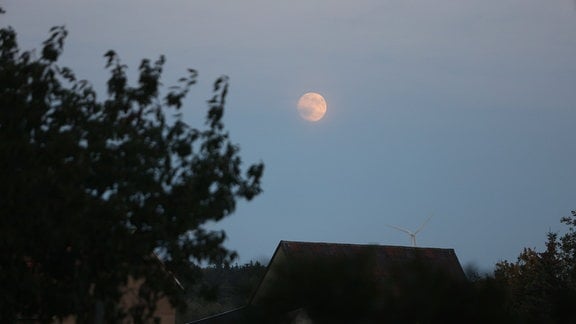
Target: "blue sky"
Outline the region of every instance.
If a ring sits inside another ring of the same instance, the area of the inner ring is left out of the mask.
[[[572,0],[392,0],[328,1],[138,0],[0,0],[7,14],[0,17],[0,25],[16,28],[22,48],[38,48],[52,26],[65,24],[70,32],[61,62],[102,90],[106,79],[103,55],[108,49],[115,49],[134,77],[140,59],[167,55],[164,84],[171,85],[190,67],[199,70],[201,83],[192,90],[184,116],[192,125],[201,122],[212,81],[224,73],[232,80],[225,122],[246,163],[262,161],[266,164],[263,194],[250,203],[241,203],[233,216],[213,226],[228,232],[227,246],[238,251],[241,262],[270,257],[280,239],[291,240],[409,245],[409,238],[386,224],[415,229],[430,215],[434,216],[417,238],[420,246],[454,248],[463,264],[473,263],[486,270],[502,259],[514,260],[524,247],[542,248],[546,232],[566,230],[558,221],[576,207],[576,6]],[[329,105],[325,118],[315,124],[300,119],[295,106],[300,94],[311,91],[322,93]]]

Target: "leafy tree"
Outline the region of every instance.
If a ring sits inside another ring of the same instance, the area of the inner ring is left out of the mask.
[[[77,79],[71,69],[57,65],[67,32],[63,27],[54,27],[39,53],[19,50],[15,31],[8,27],[0,29],[0,287],[0,322],[12,322],[15,318],[31,316],[45,322],[75,313],[79,322],[117,321],[127,314],[136,322],[150,316],[157,299],[166,295],[174,305],[180,305],[184,295],[171,275],[193,282],[200,272],[195,265],[202,261],[222,263],[232,260],[236,255],[223,247],[225,232],[206,230],[205,223],[219,220],[233,213],[238,199],[250,200],[261,192],[260,182],[264,164],[252,164],[243,172],[238,146],[231,142],[222,121],[229,80],[225,77],[216,79],[204,127],[194,128],[183,121],[180,110],[188,90],[196,82],[197,72],[189,69],[189,74],[161,95],[161,78],[164,56],[153,62],[145,59],[140,63],[137,85],[129,85],[125,67],[112,50],[105,54],[110,77],[107,83],[108,97],[101,101],[88,81]],[[129,278],[140,280],[139,303],[127,310],[118,306],[121,290]]]
[[[561,222],[569,226],[569,231],[559,239],[557,233],[548,233],[545,252],[539,252],[530,248],[525,248],[514,263],[506,261],[501,262],[496,265],[495,276],[503,285],[507,292],[509,309],[520,322],[576,322],[576,314],[574,307],[576,300],[576,211],[572,211],[572,217],[562,217]]]

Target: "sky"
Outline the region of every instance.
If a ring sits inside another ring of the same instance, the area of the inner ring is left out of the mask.
[[[576,208],[576,7],[574,0],[369,0],[347,1],[294,0],[290,1],[238,0],[0,0],[7,14],[0,16],[0,25],[16,28],[22,49],[40,48],[51,26],[65,25],[69,34],[60,64],[72,68],[80,78],[88,79],[103,96],[106,77],[104,53],[113,48],[129,68],[128,73],[135,78],[140,59],[167,56],[163,83],[169,87],[191,67],[199,71],[199,83],[189,95],[184,115],[187,123],[201,124],[213,80],[227,74],[231,81],[224,121],[233,141],[239,144],[244,165],[262,161],[265,165],[262,194],[252,201],[239,203],[234,215],[209,227],[227,231],[226,246],[239,252],[239,263],[270,258],[280,240],[396,245],[410,245],[410,237],[388,225],[415,230],[429,217],[433,216],[416,238],[418,246],[455,249],[461,263],[489,270],[500,260],[514,261],[524,247],[543,249],[547,231],[566,232],[559,220]],[[299,117],[296,107],[299,96],[312,90],[325,96],[328,107],[325,117],[314,124]]]

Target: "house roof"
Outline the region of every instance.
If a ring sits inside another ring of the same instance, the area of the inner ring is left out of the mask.
[[[369,255],[374,258],[373,269],[375,275],[386,275],[392,266],[408,262],[417,261],[436,268],[442,270],[446,271],[455,277],[465,278],[464,272],[453,249],[397,246],[358,244],[328,243],[317,242],[280,241],[280,242],[270,264],[274,263],[274,259],[279,249],[291,260],[300,260],[304,259],[313,260],[324,260],[328,258],[336,258],[349,259],[361,257]]]
[[[206,324],[217,324],[224,323],[222,324],[231,323],[247,323],[247,310],[248,306],[244,306],[242,307],[236,308],[228,311],[213,315],[197,320],[186,323],[189,324],[201,323]]]
[[[271,291],[279,284],[293,287],[312,284],[322,284],[317,282],[311,282],[306,278],[315,277],[325,282],[360,281],[354,284],[373,285],[381,286],[386,283],[389,287],[390,279],[397,283],[395,288],[400,288],[399,279],[411,281],[405,274],[419,276],[426,274],[445,275],[457,281],[466,281],[466,276],[453,249],[415,247],[355,244],[287,241],[283,241],[279,243],[269,264],[267,270],[258,287],[254,292],[250,301],[251,306],[266,303]]]
[[[247,307],[195,322],[193,323],[234,323],[227,318],[246,318],[251,310],[252,316],[260,311],[270,311],[286,315],[295,310],[312,304],[321,307],[333,305],[333,309],[349,308],[362,310],[367,301],[379,303],[386,294],[399,292],[414,293],[412,285],[438,280],[442,280],[443,276],[436,276],[436,273],[446,274],[457,281],[465,281],[465,275],[453,249],[373,245],[312,242],[280,241],[268,266],[265,274],[253,294]],[[283,322],[276,318],[274,322]]]

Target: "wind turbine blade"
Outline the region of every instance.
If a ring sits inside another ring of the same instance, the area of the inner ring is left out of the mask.
[[[422,224],[414,233],[415,234],[416,234],[421,231],[424,227],[429,221],[432,217],[432,216],[428,217]]]
[[[410,231],[393,225],[386,225],[388,226],[395,229],[406,233],[410,235],[412,235],[415,234]]]

